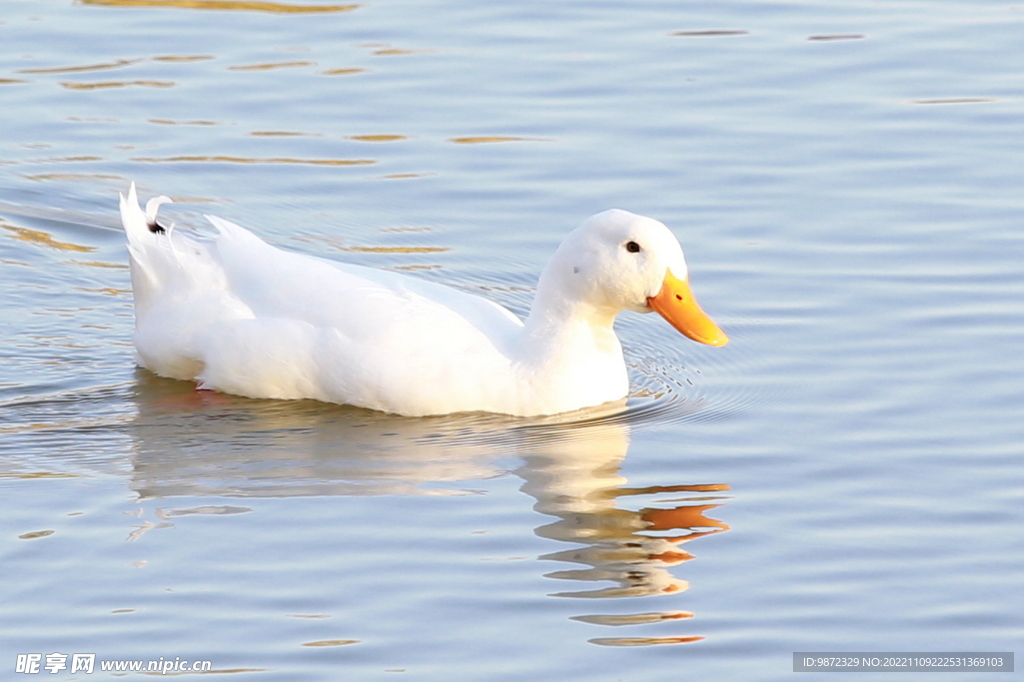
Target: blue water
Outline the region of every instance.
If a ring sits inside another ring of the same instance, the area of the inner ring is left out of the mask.
[[[793,651],[1013,651],[1024,638],[1022,503],[1024,499],[1024,192],[1022,8],[1006,3],[475,3],[469,2],[247,3],[7,1],[0,8],[0,437],[0,669],[15,677],[17,654],[96,653],[96,673],[37,673],[51,679],[101,679],[100,660],[209,660],[213,670],[255,680],[547,680],[790,679]],[[626,414],[581,421],[462,417],[407,419],[312,402],[282,403],[206,394],[133,367],[131,294],[115,200],[133,180],[144,197],[168,193],[167,218],[188,226],[215,212],[288,249],[410,273],[480,293],[524,314],[541,268],[564,234],[591,213],[615,206],[656,217],[671,226],[685,247],[696,294],[733,340],[723,350],[691,344],[654,316],[623,315],[619,324],[634,388]]]

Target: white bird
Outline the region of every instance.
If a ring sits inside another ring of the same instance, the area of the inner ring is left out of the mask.
[[[630,389],[621,347],[612,324],[620,311],[658,312],[688,338],[717,347],[729,340],[693,299],[682,249],[668,227],[653,219],[614,209],[590,217],[566,237],[542,273],[531,311],[525,322],[506,309],[484,298],[414,277],[285,251],[271,246],[241,226],[207,215],[218,234],[210,236],[162,227],[156,220],[158,207],[171,199],[156,196],[141,211],[134,184],[120,199],[120,213],[127,236],[136,321],[134,339],[138,364],[161,376],[198,382],[199,388],[257,398],[294,399],[308,398],[412,416],[478,411],[524,416],[555,414],[624,399]]]

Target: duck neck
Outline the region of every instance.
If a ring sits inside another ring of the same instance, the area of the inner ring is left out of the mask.
[[[523,330],[519,376],[523,377],[538,401],[552,401],[549,406],[552,412],[562,412],[621,399],[627,395],[629,382],[621,347],[613,328],[614,312],[595,309],[587,304],[564,299],[540,290]]]
[[[528,345],[536,357],[551,358],[558,355],[560,350],[576,355],[609,354],[621,357],[621,346],[613,328],[615,317],[619,311],[592,304],[573,295],[573,289],[559,282],[546,271],[539,282],[537,294],[525,325],[524,331]]]

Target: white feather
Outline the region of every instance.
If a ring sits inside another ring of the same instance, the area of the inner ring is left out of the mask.
[[[483,411],[522,415],[553,414],[624,398],[629,388],[620,346],[611,325],[616,314],[627,307],[647,313],[646,298],[657,294],[668,268],[685,278],[685,263],[677,241],[661,223],[621,211],[609,211],[588,220],[568,237],[542,275],[534,308],[526,322],[486,299],[414,277],[297,254],[272,247],[245,229],[221,218],[207,216],[218,233],[210,238],[183,230],[151,229],[164,196],[152,199],[140,210],[134,183],[119,204],[128,243],[136,316],[135,344],[139,364],[163,376],[199,382],[200,387],[257,398],[310,398],[414,416],[469,411]],[[624,238],[642,240],[652,251],[642,268],[620,254]]]

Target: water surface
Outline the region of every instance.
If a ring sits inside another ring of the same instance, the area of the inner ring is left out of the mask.
[[[1021,9],[1006,3],[536,3],[407,2],[333,3],[11,0],[0,10],[0,354],[0,548],[4,567],[0,669],[14,670],[17,653],[97,653],[97,660],[209,659],[214,670],[248,679],[586,680],[789,679],[794,651],[1013,651],[1021,640],[1024,344]],[[723,350],[693,345],[654,316],[622,315],[619,325],[634,389],[624,413],[531,421],[479,415],[410,420],[315,402],[258,401],[204,393],[133,367],[131,294],[115,200],[132,180],[143,194],[175,197],[165,214],[180,225],[201,225],[204,212],[222,215],[289,249],[413,274],[481,293],[525,315],[537,276],[562,236],[589,214],[615,206],[658,217],[681,237],[701,303],[733,338]]]

